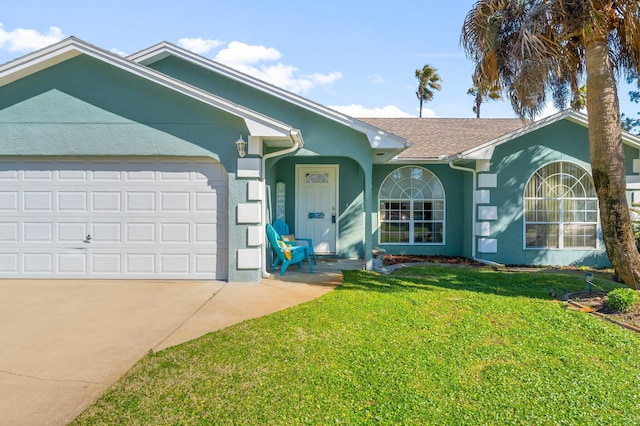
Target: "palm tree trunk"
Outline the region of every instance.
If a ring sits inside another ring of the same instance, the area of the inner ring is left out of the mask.
[[[422,118],[423,103],[423,99],[421,97],[420,101],[419,114],[419,118]]]
[[[608,256],[620,279],[630,288],[640,289],[640,256],[635,244],[626,196],[626,181],[618,96],[605,34],[595,29],[585,37],[585,45],[587,76],[587,107],[589,119],[589,134],[590,158],[593,178],[600,206],[600,220],[605,244]]]

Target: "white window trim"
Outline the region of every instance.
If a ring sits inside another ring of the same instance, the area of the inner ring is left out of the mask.
[[[530,181],[537,172],[551,164],[558,163],[565,163],[572,164],[582,169],[593,179],[590,170],[583,165],[573,161],[563,160],[554,160],[546,163],[536,169],[528,178],[525,184],[522,196],[522,224],[523,250],[530,251],[600,251],[600,237],[601,233],[600,222],[600,213],[599,204],[596,197],[596,224],[595,247],[564,247],[564,229],[563,225],[574,223],[583,224],[594,224],[594,222],[527,222],[526,217],[526,199],[536,197],[526,197],[526,193],[527,187]],[[526,239],[526,230],[527,224],[558,224],[558,247],[528,247]],[[559,216],[563,217],[561,210]],[[573,197],[568,197],[563,199],[570,199]],[[561,209],[564,203],[561,203]],[[583,200],[582,197],[577,199]]]
[[[421,166],[403,166],[392,171],[383,179],[379,187],[377,200],[378,244],[381,245],[406,246],[442,246],[446,245],[446,193],[442,183],[435,173]],[[443,205],[443,219],[440,221],[429,221],[433,223],[442,222],[442,242],[412,242],[414,238],[414,222],[412,219],[406,222],[398,221],[383,221],[381,218],[380,205],[382,201],[387,202],[409,202],[411,207],[410,210],[411,218],[413,211],[413,202],[418,201],[433,202],[442,201]],[[412,169],[414,168],[420,168],[432,175],[441,187],[443,195],[443,199],[395,199],[381,199],[381,191],[384,184],[391,174],[401,169]],[[381,237],[382,233],[381,226],[383,222],[409,223],[409,242],[385,242],[381,241]]]

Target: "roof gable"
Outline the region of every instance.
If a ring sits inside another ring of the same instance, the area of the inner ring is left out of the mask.
[[[80,55],[85,55],[89,56],[187,96],[239,117],[244,120],[251,135],[284,139],[293,142],[303,142],[299,131],[291,126],[232,102],[155,71],[149,68],[73,37],[62,41],[24,56],[0,66],[0,87]]]
[[[496,147],[522,136],[561,121],[566,120],[584,127],[588,129],[588,116],[583,113],[571,109],[567,109],[540,120],[534,122],[475,147],[462,152],[458,156],[459,158],[474,159],[490,159]],[[640,138],[628,132],[622,131],[622,142],[636,148],[640,148]]]
[[[367,136],[372,149],[377,150],[391,150],[391,157],[411,145],[399,135],[395,135],[373,125],[348,116],[285,90],[243,73],[212,60],[205,58],[167,42],[163,42],[132,55],[127,58],[143,65],[149,65],[171,56],[190,62],[211,72],[223,75],[250,87],[255,90],[259,90],[286,102],[353,129]]]

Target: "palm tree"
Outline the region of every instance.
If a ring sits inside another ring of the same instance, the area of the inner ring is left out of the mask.
[[[570,106],[575,110],[580,111],[586,107],[587,97],[587,92],[586,85],[581,85],[576,98],[575,94],[573,98],[570,102]]]
[[[440,77],[437,73],[437,69],[427,64],[421,70],[417,69],[415,72],[415,77],[419,80],[419,84],[416,95],[420,102],[420,108],[419,117],[422,117],[423,102],[432,100],[434,95],[434,90],[441,90],[441,87],[439,83],[441,81]]]
[[[502,99],[501,92],[499,86],[490,86],[476,76],[472,76],[473,86],[466,93],[474,97],[474,104],[473,111],[476,115],[476,118],[480,118],[480,112],[481,104],[486,101],[497,100]]]
[[[462,29],[461,42],[470,58],[474,60],[478,76],[489,85],[499,85],[507,94],[518,116],[532,118],[544,108],[547,93],[551,93],[556,107],[564,107],[569,96],[578,100],[580,80],[586,76],[590,161],[601,213],[601,224],[607,253],[621,280],[631,288],[640,288],[640,256],[635,246],[626,196],[625,168],[615,70],[637,73],[640,69],[640,6],[637,0],[479,0],[466,16]]]

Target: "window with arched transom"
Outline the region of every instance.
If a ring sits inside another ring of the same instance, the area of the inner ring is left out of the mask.
[[[396,169],[387,176],[380,187],[379,196],[379,243],[418,244],[444,244],[445,204],[445,196],[443,186],[437,177],[430,171],[424,168],[410,166]]]
[[[573,163],[561,161],[548,164],[536,171],[531,177],[526,185],[524,197],[525,243],[525,248],[553,248],[562,249],[597,248],[598,203],[592,178],[585,169]]]

